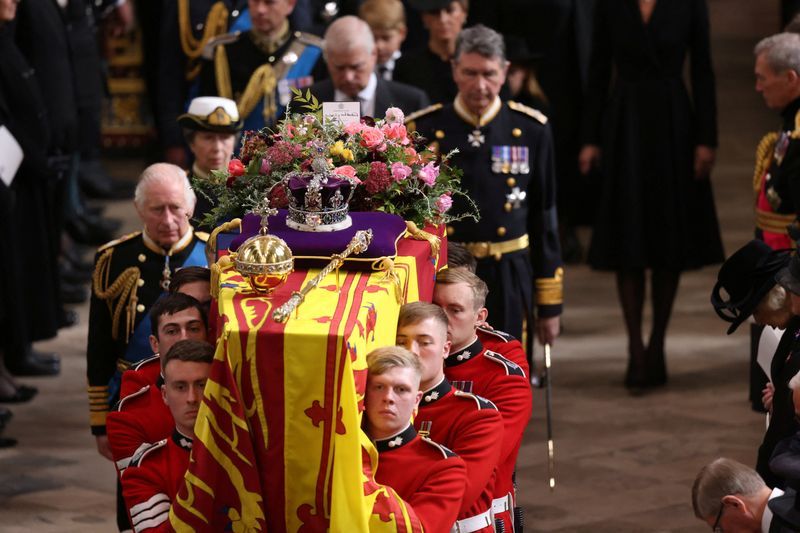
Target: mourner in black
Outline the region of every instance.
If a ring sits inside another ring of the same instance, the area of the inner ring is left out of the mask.
[[[468,0],[411,0],[410,5],[421,14],[422,23],[428,31],[428,42],[425,46],[405,52],[397,62],[392,79],[423,89],[433,102],[452,101],[458,90],[453,79],[450,61],[455,51],[456,40],[467,18]]]
[[[486,27],[478,26],[463,31],[458,41],[453,70],[460,91],[454,102],[436,105],[407,117],[409,128],[418,130],[443,154],[457,148],[460,152],[453,157],[452,163],[463,170],[462,186],[477,204],[482,219],[478,222],[468,219],[448,226],[448,239],[462,243],[478,259],[477,274],[490,285],[486,306],[489,310],[488,320],[499,329],[520,337],[526,320],[532,326],[534,300],[538,307],[537,336],[542,343],[552,343],[558,334],[562,304],[562,280],[563,274],[558,235],[552,137],[545,117],[540,112],[514,102],[502,102],[498,95],[507,70],[502,36]]]
[[[357,101],[361,103],[361,114],[381,118],[389,107],[397,107],[408,113],[422,109],[430,103],[424,92],[418,88],[394,81],[384,80],[374,73],[377,56],[374,39],[367,23],[353,16],[346,16],[334,21],[325,33],[325,59],[331,78],[312,85],[311,91],[320,102],[331,101]]]
[[[589,254],[589,263],[594,269],[616,271],[619,295],[628,334],[629,367],[624,384],[635,391],[667,383],[664,349],[665,339],[681,271],[721,262],[724,258],[710,180],[717,141],[715,86],[710,50],[708,9],[705,0],[686,0],[647,2],[600,0],[596,3],[594,35],[588,83],[583,147],[579,155],[579,167],[584,174],[599,162],[603,181]],[[641,334],[646,269],[652,269],[653,326],[646,346]],[[684,63],[690,54],[691,98],[683,81]]]
[[[291,100],[293,88],[303,89],[311,86],[314,82],[313,71],[321,55],[322,40],[315,36],[291,29],[288,18],[295,5],[294,0],[250,0],[250,13],[252,27],[249,31],[229,33],[211,40],[204,49],[200,85],[200,94],[221,96],[235,100],[246,130],[258,130],[266,126],[273,126],[283,115],[285,107]]]

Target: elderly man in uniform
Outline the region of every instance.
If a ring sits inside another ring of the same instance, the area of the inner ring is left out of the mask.
[[[175,344],[165,355],[163,363],[164,382],[161,388],[163,403],[167,405],[174,420],[174,428],[171,436],[141,448],[129,465],[121,474],[122,487],[134,529],[137,533],[146,532],[165,531],[169,518],[170,506],[183,482],[184,475],[188,467],[194,436],[194,427],[214,355],[214,347],[204,342],[184,340]]]
[[[189,174],[197,179],[207,179],[212,170],[226,169],[234,152],[236,136],[243,126],[235,101],[226,98],[207,96],[194,98],[191,102],[187,111],[178,117],[178,123],[183,130],[184,138],[195,160]],[[212,208],[209,200],[201,195],[197,200],[194,216],[196,221],[202,221],[203,217]],[[199,223],[198,228],[205,230],[214,229]]]
[[[404,348],[392,346],[375,349],[367,355],[368,377],[364,403],[365,407],[364,430],[374,443],[379,453],[378,467],[375,478],[378,483],[389,486],[412,507],[426,532],[443,533],[451,531],[460,508],[467,480],[464,461],[447,448],[417,434],[411,420],[423,395],[420,386],[422,367],[416,356]]]
[[[416,87],[378,77],[374,71],[377,59],[377,53],[372,32],[368,24],[355,16],[345,16],[333,22],[325,33],[325,59],[331,78],[317,83],[311,87],[311,91],[320,102],[329,101],[360,101],[362,115],[377,117],[383,117],[388,107],[399,107],[405,112],[413,112],[425,107],[430,103],[425,93]]]
[[[442,154],[458,149],[451,162],[464,170],[462,185],[478,205],[481,221],[460,221],[447,228],[449,239],[462,243],[478,259],[477,274],[491,285],[487,304],[489,321],[496,327],[520,339],[527,318],[529,339],[532,335],[534,279],[538,314],[536,333],[541,343],[552,343],[559,333],[562,302],[562,268],[557,225],[555,180],[552,139],[546,117],[534,109],[512,102],[502,102],[498,96],[508,69],[502,36],[486,27],[480,25],[463,30],[459,37],[452,65],[454,78],[459,90],[454,102],[434,106],[407,117],[408,125],[429,139]]]
[[[290,26],[288,18],[295,7],[296,0],[249,0],[248,4],[252,25],[250,31],[229,33],[212,39],[204,49],[200,83],[201,94],[216,95],[235,100],[246,130],[258,130],[266,126],[272,126],[283,116],[285,107],[291,100],[293,88],[301,89],[313,85],[313,70],[321,54],[322,41],[318,37],[293,30]]]

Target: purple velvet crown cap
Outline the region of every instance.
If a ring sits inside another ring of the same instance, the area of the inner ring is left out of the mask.
[[[323,208],[330,207],[329,202],[330,198],[339,190],[344,198],[348,198],[352,184],[347,180],[332,174],[327,179],[320,183],[321,187],[321,199]],[[298,206],[303,206],[306,192],[309,184],[313,178],[312,174],[306,175],[296,175],[289,178],[287,185]]]
[[[352,256],[352,259],[377,259],[383,257],[391,257],[397,254],[396,243],[407,227],[403,218],[397,215],[379,212],[351,212],[352,226],[343,230],[322,234],[294,230],[286,225],[286,210],[280,209],[277,215],[269,216],[269,233],[281,238],[287,243],[296,259],[305,257],[325,259],[315,261],[311,260],[309,264],[325,264],[333,253],[342,253],[358,230],[373,229],[373,238],[367,250],[363,253]],[[217,249],[222,250],[227,248],[231,251],[236,251],[246,239],[258,233],[261,217],[251,212],[243,216],[241,234],[222,233],[218,236]],[[348,269],[356,263],[362,262],[348,262]],[[363,262],[366,268],[370,266],[368,262]]]

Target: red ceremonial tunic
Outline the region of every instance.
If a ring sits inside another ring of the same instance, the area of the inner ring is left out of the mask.
[[[520,341],[510,334],[503,331],[482,327],[477,327],[476,332],[478,338],[486,349],[499,353],[512,361],[521,367],[528,378],[530,378],[529,366],[526,354]]]
[[[139,362],[122,374],[119,398],[123,399],[127,396],[138,391],[144,386],[158,384],[161,377],[161,362],[159,353]]]
[[[524,431],[530,418],[532,409],[532,394],[527,375],[519,365],[503,355],[485,348],[477,337],[474,342],[462,350],[451,353],[445,361],[445,374],[453,386],[463,391],[472,393],[487,399],[494,403],[503,417],[504,429],[502,439],[502,448],[496,474],[494,497],[497,502],[503,498],[511,498],[502,512],[495,511],[495,517],[502,520],[507,532],[513,531],[511,515],[513,508],[513,474]]]
[[[486,399],[454,389],[445,377],[441,383],[424,393],[414,425],[420,435],[442,444],[457,454],[466,463],[467,481],[461,507],[457,519],[461,520],[477,516],[491,509],[493,497],[495,472],[501,452],[501,442],[504,430],[502,417],[494,404]],[[486,532],[495,531],[490,516],[485,527],[468,530]]]
[[[150,445],[142,450],[134,457],[129,466],[121,475],[123,494],[131,519],[131,523],[135,533],[172,531],[169,521],[170,506],[183,482],[184,476],[189,464],[192,439],[183,435],[175,429],[170,437]]]
[[[391,437],[375,441],[379,456],[375,478],[378,483],[389,486],[396,491],[399,496],[412,507],[423,526],[425,533],[449,533],[457,517],[466,485],[466,469],[463,461],[447,448],[428,439],[418,436],[413,426],[409,424],[405,430]]]

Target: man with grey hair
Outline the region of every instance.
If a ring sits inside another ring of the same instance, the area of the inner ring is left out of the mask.
[[[419,89],[408,85],[380,78],[374,73],[377,56],[373,34],[366,22],[353,16],[344,16],[334,21],[328,28],[324,37],[324,55],[330,78],[317,83],[311,87],[311,91],[320,102],[330,101],[343,102],[360,102],[361,115],[383,118],[388,107],[398,107],[407,113],[416,111],[430,104],[427,95]],[[296,110],[302,110],[299,105],[295,105]]]
[[[148,340],[151,329],[148,311],[154,302],[168,290],[171,273],[182,266],[207,266],[204,250],[208,235],[195,232],[189,223],[197,200],[181,167],[165,163],[156,163],[146,168],[141,175],[135,191],[134,204],[144,229],[101,246],[95,257],[87,348],[87,371],[91,429],[97,440],[98,451],[107,458],[111,458],[105,431],[106,414],[117,399],[120,372],[152,353]]]
[[[444,154],[458,149],[451,162],[464,170],[462,185],[477,204],[481,215],[481,221],[464,220],[451,224],[447,229],[449,240],[462,243],[477,260],[477,275],[489,285],[490,291],[486,302],[489,323],[520,339],[526,325],[529,339],[536,335],[542,344],[553,343],[559,333],[562,302],[562,267],[557,226],[555,176],[552,136],[546,117],[539,111],[511,101],[502,102],[499,93],[505,81],[508,68],[502,35],[479,24],[462,31],[458,38],[451,69],[459,92],[453,102],[436,104],[406,118],[409,129],[416,129],[433,143],[433,148]],[[534,300],[538,309],[534,335],[533,305]]]
[[[695,516],[709,525],[716,532],[736,533],[796,531],[781,525],[780,520],[773,520],[773,513],[768,502],[784,494],[780,489],[770,489],[754,470],[736,461],[725,458],[718,458],[702,468],[695,479],[692,490],[692,503]]]

